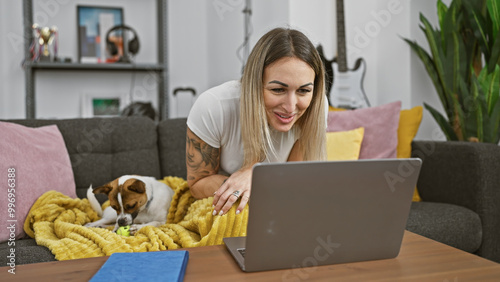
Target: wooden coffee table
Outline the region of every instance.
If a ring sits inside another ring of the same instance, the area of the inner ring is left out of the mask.
[[[476,256],[406,231],[399,256],[394,259],[332,265],[304,268],[248,273],[242,272],[236,263],[223,245],[192,248],[187,249],[190,255],[185,277],[185,281],[298,281],[309,280],[362,281],[374,280],[381,281],[448,281],[452,282],[465,281],[500,281],[500,264]],[[0,267],[0,281],[88,281],[101,267],[108,257],[93,258],[22,265],[17,266],[15,275],[8,273],[9,267]]]

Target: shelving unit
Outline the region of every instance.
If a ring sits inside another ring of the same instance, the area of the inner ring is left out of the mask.
[[[115,70],[130,71],[134,70],[143,71],[163,71],[165,66],[158,64],[125,64],[121,63],[111,64],[92,64],[84,63],[86,64],[78,63],[31,63],[31,68],[36,69],[59,70]]]
[[[168,69],[166,64],[168,54],[167,45],[167,0],[157,0],[158,38],[158,63],[156,64],[93,64],[71,63],[63,63],[33,62],[29,60],[31,56],[29,48],[33,38],[32,26],[33,24],[33,9],[32,0],[23,0],[23,6],[25,49],[25,61],[24,68],[25,72],[26,104],[26,119],[32,119],[36,118],[35,72],[49,70],[86,71],[131,71],[154,72],[158,73],[159,78],[158,83],[158,95],[159,115],[161,120],[167,119],[169,116],[168,110],[169,102],[167,90],[168,88]]]

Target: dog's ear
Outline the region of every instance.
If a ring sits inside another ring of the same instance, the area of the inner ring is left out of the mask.
[[[145,193],[146,189],[145,184],[144,182],[136,179],[131,179],[129,180],[134,181],[129,185],[125,187],[128,187],[128,190],[138,193]]]
[[[98,187],[94,188],[93,191],[94,194],[109,194],[109,192],[113,189],[109,184],[105,184],[105,185]]]
[[[113,180],[115,181],[110,182],[99,187],[94,188],[93,191],[94,194],[100,194],[100,193],[108,195],[113,189],[117,188],[118,182],[118,180]]]

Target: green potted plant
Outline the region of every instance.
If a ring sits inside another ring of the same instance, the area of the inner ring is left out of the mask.
[[[500,0],[453,0],[448,8],[442,1],[438,0],[437,5],[439,24],[439,28],[434,28],[424,15],[420,14],[421,28],[425,35],[428,43],[430,52],[428,52],[415,41],[404,39],[421,60],[436,90],[447,116],[445,116],[428,104],[424,103],[425,108],[429,111],[440,127],[448,140],[484,142],[499,144],[500,138],[500,86]]]

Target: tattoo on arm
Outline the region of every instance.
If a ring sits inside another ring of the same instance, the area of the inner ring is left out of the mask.
[[[186,139],[186,161],[188,172],[188,180],[195,181],[195,182],[202,178],[212,175],[217,173],[220,167],[220,149],[211,146],[204,142],[192,133],[188,133]]]

